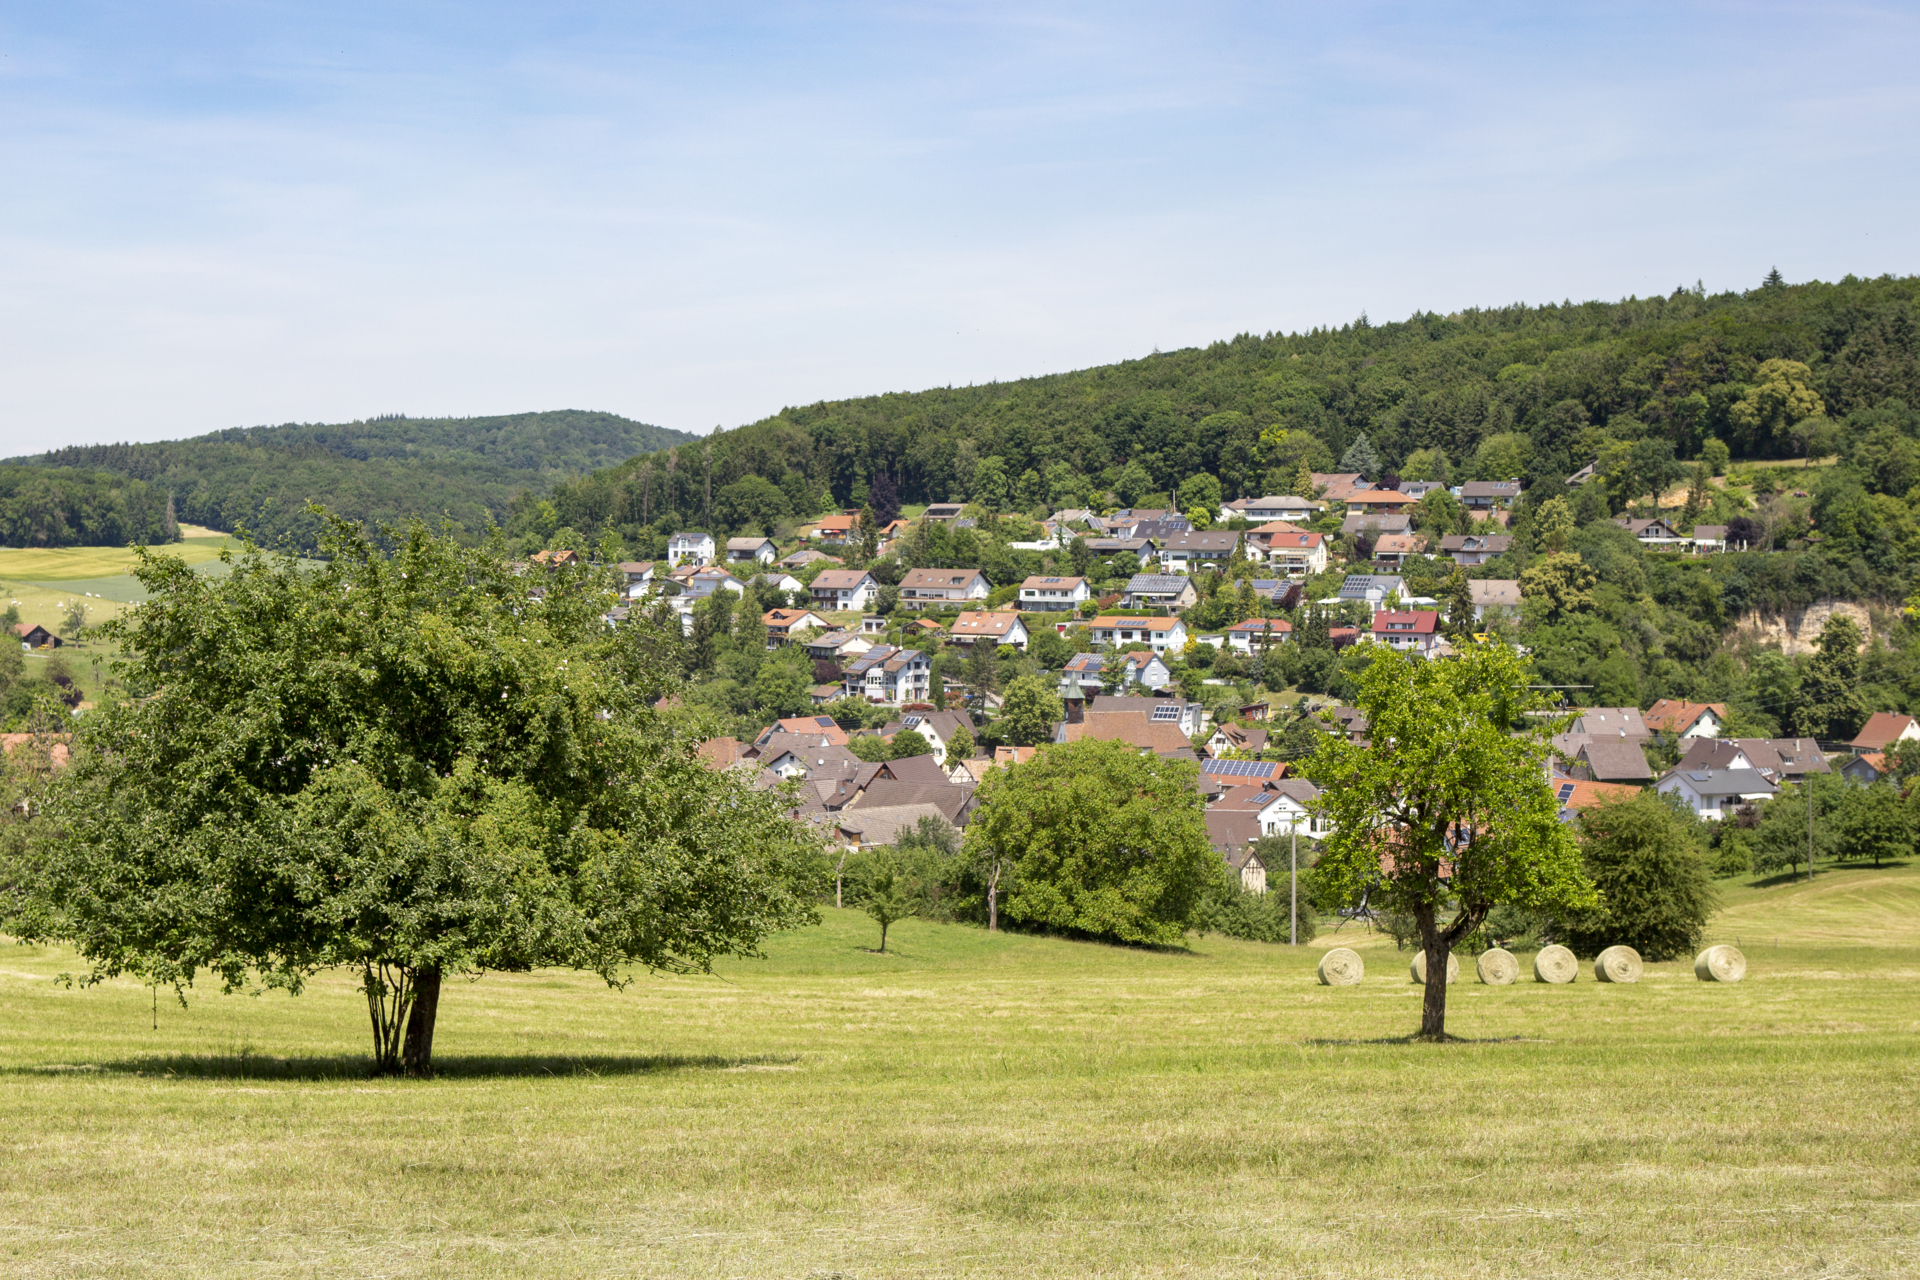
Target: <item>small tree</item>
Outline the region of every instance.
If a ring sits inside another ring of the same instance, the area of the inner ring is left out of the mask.
[[[1179,943],[1218,857],[1208,839],[1194,764],[1143,756],[1126,743],[1084,740],[1050,747],[1016,769],[992,770],[978,792],[979,805],[965,832],[963,850],[973,863],[1000,861],[1013,872],[1003,911],[1015,921],[1121,942],[1172,945]]]
[[[868,851],[863,851],[848,862],[848,878],[852,883],[854,900],[880,927],[879,953],[885,954],[888,931],[893,924],[920,914],[924,906],[924,894],[912,875],[911,860],[894,847],[884,846]]]
[[[1644,790],[1630,798],[1592,807],[1580,813],[1581,846],[1587,872],[1602,899],[1595,909],[1566,915],[1560,931],[1565,942],[1581,954],[1592,955],[1614,943],[1632,946],[1649,960],[1661,961],[1692,954],[1718,904],[1704,852],[1700,822],[1674,797]]]
[[[1914,831],[1912,819],[1897,790],[1888,782],[1879,782],[1869,786],[1852,788],[1839,805],[1834,832],[1838,855],[1842,860],[1871,858],[1876,868],[1886,859],[1907,857],[1914,850]]]
[[[977,638],[968,650],[965,667],[966,680],[977,695],[984,695],[997,689],[998,675],[995,653],[998,646],[993,642]]]
[[[1302,772],[1323,789],[1318,803],[1333,827],[1315,872],[1322,891],[1342,904],[1410,914],[1417,926],[1429,973],[1444,974],[1448,953],[1477,929],[1495,904],[1508,903],[1540,911],[1589,907],[1595,899],[1571,835],[1557,819],[1559,805],[1544,778],[1548,747],[1535,730],[1512,732],[1522,714],[1544,707],[1519,657],[1504,644],[1468,645],[1450,661],[1425,661],[1379,646],[1358,679],[1357,705],[1367,718],[1369,738],[1364,746],[1332,734],[1322,740]],[[1426,984],[1419,1035],[1427,1039],[1445,1039],[1446,983]]]
[[[1051,741],[1056,724],[1062,719],[1064,712],[1061,701],[1046,681],[1037,676],[1023,676],[1015,679],[1009,687],[998,723],[1001,738],[1015,746],[1034,746]]]
[[[949,767],[958,762],[971,759],[976,749],[974,734],[964,725],[957,728],[947,743],[946,754],[946,763]]]

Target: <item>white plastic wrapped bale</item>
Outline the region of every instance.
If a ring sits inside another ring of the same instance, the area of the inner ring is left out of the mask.
[[[1735,947],[1725,944],[1717,944],[1702,951],[1697,957],[1694,965],[1696,976],[1700,981],[1721,982],[1738,982],[1744,978],[1746,971],[1746,962],[1743,954]]]
[[[1426,981],[1426,953],[1422,950],[1416,952],[1410,965],[1410,975],[1412,983],[1424,985]],[[1458,981],[1459,965],[1457,956],[1449,953],[1446,968],[1446,983],[1452,984]]]
[[[1476,960],[1476,970],[1480,981],[1487,985],[1509,985],[1516,981],[1520,972],[1519,962],[1513,954],[1501,948],[1493,948],[1482,953]]]
[[[1565,984],[1574,982],[1578,969],[1578,961],[1572,951],[1562,945],[1552,944],[1541,949],[1536,955],[1534,966],[1534,975],[1537,982],[1556,984]]]
[[[1361,957],[1351,949],[1340,947],[1329,950],[1323,957],[1318,966],[1318,976],[1321,984],[1332,986],[1356,985],[1364,978],[1364,963]]]
[[[1614,945],[1603,950],[1596,959],[1594,968],[1596,980],[1607,983],[1628,984],[1638,982],[1644,969],[1642,959],[1635,949],[1622,945]]]

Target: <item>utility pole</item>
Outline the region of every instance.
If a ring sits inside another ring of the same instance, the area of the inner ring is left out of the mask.
[[[1289,946],[1297,946],[1297,818],[1290,822],[1291,841],[1290,854],[1290,901]]]
[[[1809,772],[1804,775],[1804,784],[1807,790],[1808,810],[1808,840],[1807,847],[1809,867],[1808,874],[1809,885],[1813,877],[1813,789],[1812,774]]]

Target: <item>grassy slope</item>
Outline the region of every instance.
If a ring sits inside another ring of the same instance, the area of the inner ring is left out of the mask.
[[[0,949],[0,1265],[11,1275],[1206,1275],[1893,1275],[1920,1268],[1914,1009],[1920,1008],[1920,928],[1911,909],[1873,910],[1858,932],[1830,932],[1840,902],[1920,904],[1920,869],[1826,876],[1811,889],[1733,890],[1725,927],[1778,936],[1739,987],[1700,985],[1683,963],[1654,966],[1639,987],[1455,987],[1451,1025],[1480,1043],[1434,1049],[1392,1041],[1415,1023],[1418,994],[1391,949],[1368,945],[1374,973],[1360,988],[1329,990],[1312,982],[1317,952],[1204,939],[1189,953],[1149,953],[908,922],[896,928],[898,955],[872,955],[873,926],[852,911],[775,942],[768,961],[729,963],[722,978],[643,978],[625,994],[561,973],[453,986],[441,1010],[442,1078],[425,1084],[362,1079],[364,1012],[346,979],[328,976],[300,999],[201,996],[149,1028],[148,992],[125,983],[65,992],[45,979],[74,960],[28,948]]]

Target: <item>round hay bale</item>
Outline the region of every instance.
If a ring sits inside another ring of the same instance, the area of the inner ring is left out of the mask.
[[[1333,986],[1356,985],[1364,978],[1364,962],[1356,952],[1348,948],[1340,947],[1329,950],[1323,957],[1318,966],[1318,976],[1321,984]]]
[[[1424,985],[1426,980],[1426,958],[1424,950],[1416,951],[1410,966],[1411,981],[1416,984]],[[1451,984],[1457,982],[1459,971],[1458,957],[1449,952],[1446,969],[1446,983]]]
[[[1578,962],[1572,951],[1562,945],[1552,944],[1543,948],[1537,953],[1534,965],[1535,981],[1554,984],[1564,984],[1573,982],[1577,974]]]
[[[1627,984],[1637,982],[1643,973],[1643,960],[1635,949],[1622,945],[1614,945],[1603,950],[1595,960],[1595,977],[1600,982]]]
[[[1476,970],[1481,983],[1488,985],[1509,985],[1516,981],[1520,971],[1518,959],[1509,952],[1500,948],[1493,948],[1482,953],[1476,960]]]
[[[1735,947],[1725,944],[1718,944],[1707,948],[1698,955],[1694,965],[1696,976],[1700,981],[1721,982],[1739,982],[1746,974],[1746,962],[1743,954]]]

